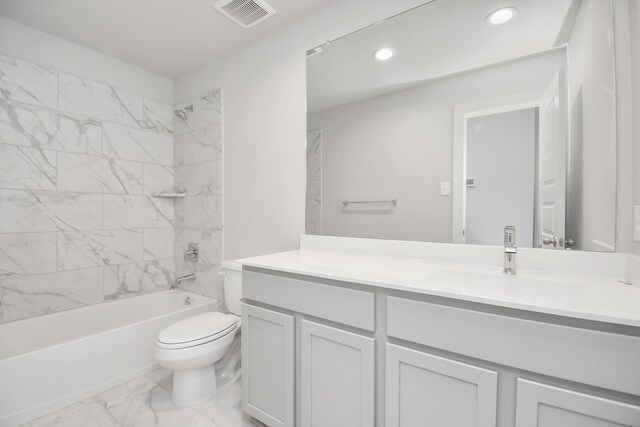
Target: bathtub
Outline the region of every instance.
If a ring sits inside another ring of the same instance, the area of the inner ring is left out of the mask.
[[[15,426],[57,410],[155,369],[156,365],[153,354],[153,343],[159,331],[175,321],[198,314],[218,310],[218,301],[204,296],[178,290],[155,293],[76,309],[0,325],[0,427]],[[185,305],[185,297],[191,297],[191,304]]]

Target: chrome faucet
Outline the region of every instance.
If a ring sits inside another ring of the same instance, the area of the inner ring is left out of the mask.
[[[188,275],[180,276],[176,277],[176,281],[175,284],[170,287],[170,290],[175,290],[176,287],[182,282],[188,280],[193,280],[196,278],[196,274],[186,274]]]
[[[517,247],[515,243],[516,237],[516,228],[513,226],[506,226],[504,230],[504,268],[503,270],[504,274],[512,275],[516,275],[516,261]]]
[[[198,243],[189,243],[187,249],[184,254],[184,260],[186,261],[190,261],[196,263],[199,261],[200,250],[199,245]]]

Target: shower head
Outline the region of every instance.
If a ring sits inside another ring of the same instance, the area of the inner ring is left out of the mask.
[[[191,105],[179,110],[175,110],[174,113],[177,117],[184,121],[186,121],[188,117],[186,112],[193,112],[193,105]]]

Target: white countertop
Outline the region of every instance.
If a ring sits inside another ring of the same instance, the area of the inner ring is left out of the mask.
[[[493,267],[469,266],[460,263],[432,262],[428,260],[334,251],[296,250],[240,260],[243,265],[265,269],[386,288],[479,303],[588,320],[640,327],[640,287],[624,284],[612,278],[554,274],[542,272],[520,271],[514,277],[503,274],[501,268]]]

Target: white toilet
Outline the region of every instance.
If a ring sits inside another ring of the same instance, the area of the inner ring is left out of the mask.
[[[241,281],[241,265],[234,262],[226,262],[221,265],[225,268],[224,287],[224,295],[227,308],[231,314],[212,312],[197,315],[172,324],[160,332],[155,342],[155,358],[160,365],[174,371],[173,386],[173,403],[179,407],[191,407],[207,401],[218,392],[218,388],[230,385],[239,378],[240,344],[238,333],[240,329],[241,299],[242,290]]]

